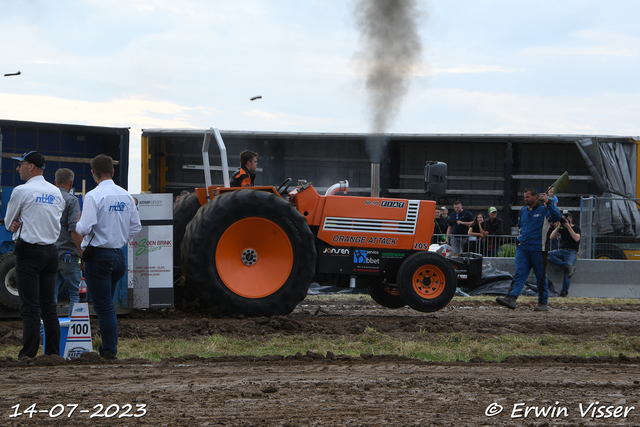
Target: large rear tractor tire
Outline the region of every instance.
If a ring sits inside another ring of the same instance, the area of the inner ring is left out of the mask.
[[[386,308],[395,309],[405,307],[407,304],[402,297],[399,292],[397,285],[386,283],[385,282],[383,277],[373,277],[369,279],[368,290],[371,297],[375,302]]]
[[[401,266],[398,273],[398,287],[400,294],[410,307],[421,312],[433,312],[444,308],[452,299],[456,290],[456,274],[450,263],[441,255],[429,252],[417,252],[406,259]]]
[[[188,225],[182,244],[182,269],[187,289],[198,297],[200,304],[214,307],[220,314],[254,316],[267,316],[288,314],[304,299],[314,276],[316,256],[314,238],[303,216],[290,204],[274,194],[256,190],[238,190],[215,197],[213,201],[203,206]]]
[[[173,277],[174,297],[177,307],[183,308],[193,301],[195,297],[185,290],[183,286],[181,267],[181,243],[183,239],[187,225],[194,217],[201,205],[195,193],[189,193],[173,204],[173,216],[174,220],[173,229],[173,266],[174,264]]]
[[[195,193],[189,193],[173,205],[173,231],[174,265],[179,267],[181,258],[180,253],[180,247],[187,225],[194,217],[198,210],[201,206]]]
[[[15,266],[16,260],[14,252],[10,251],[0,256],[0,280],[2,281],[0,285],[0,305],[8,309],[19,309],[20,305],[20,300],[15,273]]]

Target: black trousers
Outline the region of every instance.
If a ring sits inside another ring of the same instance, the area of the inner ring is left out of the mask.
[[[56,245],[38,245],[25,243],[24,247],[16,257],[16,279],[21,302],[20,311],[23,322],[23,347],[18,354],[18,358],[26,356],[35,357],[38,351],[40,340],[40,319],[42,319],[46,339],[45,354],[50,355],[54,354],[59,355],[60,329],[54,296],[55,292],[55,281],[58,265],[58,258]]]

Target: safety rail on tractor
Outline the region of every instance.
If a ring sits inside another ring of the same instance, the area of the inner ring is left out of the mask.
[[[468,264],[463,257],[452,261],[430,250],[436,202],[428,200],[414,200],[379,197],[348,196],[348,181],[334,184],[322,195],[317,192],[312,183],[300,182],[290,191],[291,177],[277,186],[260,186],[249,188],[229,188],[226,147],[216,128],[204,132],[202,148],[206,187],[198,189],[174,204],[174,270],[181,276],[177,283],[178,301],[212,307],[221,313],[257,316],[279,315],[291,312],[305,297],[312,280],[347,288],[352,287],[367,288],[375,301],[389,308],[408,306],[427,313],[447,306],[455,292],[457,279],[467,277]],[[446,163],[427,162],[424,172],[424,191],[434,196],[443,195],[446,188]],[[208,149],[213,136],[220,149],[224,186],[211,185]]]

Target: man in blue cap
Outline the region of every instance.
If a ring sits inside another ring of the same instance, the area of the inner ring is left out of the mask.
[[[44,351],[47,355],[59,354],[60,330],[54,297],[55,289],[55,281],[58,265],[58,257],[55,244],[60,233],[60,220],[65,204],[59,189],[45,180],[43,176],[45,165],[45,158],[36,151],[30,151],[19,157],[12,157],[20,163],[16,169],[25,183],[14,188],[7,206],[5,221],[6,228],[14,233],[16,264],[16,280],[21,302],[20,311],[23,322],[23,348],[19,351],[18,358],[37,356],[40,339],[40,318],[44,326],[46,345]]]

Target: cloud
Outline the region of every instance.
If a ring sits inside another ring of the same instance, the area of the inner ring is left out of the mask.
[[[88,124],[98,126],[117,126],[128,127],[135,123],[139,126],[182,127],[190,127],[187,115],[201,107],[186,107],[164,100],[142,99],[131,97],[98,102],[67,99],[49,96],[14,94],[0,93],[0,117],[11,120],[24,120],[27,116],[29,121],[55,122],[79,124]]]
[[[51,96],[29,95],[0,93],[0,117],[7,120],[27,120],[31,121],[113,127],[130,127],[130,144],[129,191],[136,193],[140,191],[140,147],[141,129],[146,128],[193,128],[191,114],[204,114],[209,115],[221,112],[214,109],[203,107],[186,107],[164,100],[145,99],[132,97],[96,102],[59,98]]]
[[[442,74],[468,74],[491,73],[515,73],[523,71],[523,68],[508,67],[493,65],[473,65],[462,65],[444,68],[433,68],[414,75],[419,76],[432,76]]]
[[[397,132],[444,133],[570,134],[588,134],[634,136],[640,135],[640,123],[634,119],[640,116],[640,93],[628,93],[606,92],[595,95],[567,97],[517,93],[502,93],[475,91],[468,91],[457,89],[433,89],[421,97],[412,98],[411,103],[408,107],[406,121],[401,124],[405,127],[393,130]],[[416,117],[423,117],[421,128],[409,127],[408,123],[417,123]]]
[[[271,112],[254,109],[241,112],[244,116],[252,118],[254,123],[259,123],[257,128],[264,130],[287,131],[309,131],[320,128],[327,119],[326,118],[314,117],[290,114],[279,112]]]
[[[523,49],[522,52],[524,56],[554,58],[566,56],[571,57],[566,59],[574,61],[578,57],[583,56],[587,60],[591,60],[595,57],[602,57],[603,59],[616,58],[627,60],[634,58],[640,58],[640,38],[627,34],[612,30],[607,30],[599,28],[590,28],[567,33],[562,40],[550,44],[544,44]]]

